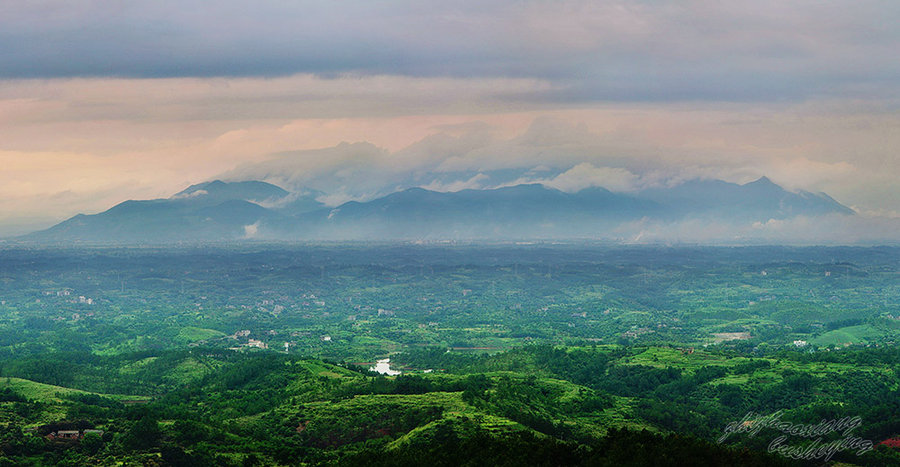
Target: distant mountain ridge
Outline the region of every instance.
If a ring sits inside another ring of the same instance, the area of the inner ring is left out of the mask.
[[[327,211],[315,211],[301,217],[298,227],[314,238],[327,238],[337,236],[354,239],[383,238],[467,239],[472,238],[538,238],[569,237],[571,232],[599,232],[613,227],[619,223],[649,215],[664,215],[662,208],[658,203],[611,192],[601,188],[586,189],[573,194],[535,184],[526,184],[487,190],[464,190],[456,192],[438,192],[417,188],[412,188],[364,203],[351,202]]]
[[[211,203],[239,199],[248,201],[263,202],[269,200],[275,200],[283,198],[290,194],[287,190],[265,182],[256,181],[226,182],[219,180],[211,181],[193,185],[174,195],[169,199],[186,199],[190,198],[202,200],[207,203]]]
[[[668,188],[652,188],[641,192],[642,197],[660,202],[684,215],[701,216],[715,216],[720,219],[744,219],[751,218],[757,221],[764,221],[770,219],[783,219],[800,215],[818,215],[832,213],[854,214],[853,210],[839,203],[826,194],[801,191],[795,193],[784,190],[765,176],[755,181],[742,185],[716,180],[693,180]]]
[[[126,201],[98,214],[78,215],[48,229],[20,237],[33,242],[162,243],[247,240],[252,239],[289,240],[392,240],[563,239],[578,238],[617,239],[627,235],[632,224],[648,221],[670,223],[688,219],[700,219],[742,225],[801,216],[855,213],[824,193],[789,192],[765,177],[743,185],[717,180],[693,180],[672,187],[650,188],[631,194],[615,193],[600,187],[587,188],[572,194],[537,184],[524,184],[492,189],[440,192],[414,187],[365,202],[348,202],[330,209],[315,199],[322,193],[295,194],[275,185],[259,181],[224,182],[217,180],[193,185],[167,199]]]

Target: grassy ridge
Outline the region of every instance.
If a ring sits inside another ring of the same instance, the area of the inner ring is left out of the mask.
[[[32,400],[40,402],[57,403],[62,402],[60,396],[81,395],[86,395],[90,394],[117,400],[135,401],[138,400],[150,400],[150,397],[141,395],[105,394],[65,387],[47,384],[20,378],[12,377],[2,377],[0,380],[0,389],[8,388],[26,398]]]

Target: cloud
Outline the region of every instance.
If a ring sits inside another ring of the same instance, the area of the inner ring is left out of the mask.
[[[249,239],[255,238],[257,236],[259,229],[259,222],[243,226],[244,234],[244,238]]]
[[[607,150],[604,135],[593,132],[583,123],[573,123],[565,119],[541,116],[534,119],[524,132],[505,140],[492,141],[461,154],[450,154],[435,169],[440,172],[449,172],[471,170],[494,170],[527,166],[568,167],[590,158],[604,157],[611,162],[621,157]]]
[[[441,132],[431,134],[404,148],[393,151],[367,143],[342,143],[328,148],[277,153],[260,162],[247,163],[221,176],[230,179],[262,179],[294,189],[308,188],[326,192],[328,205],[335,205],[338,200],[365,200],[412,186],[418,186],[439,191],[456,191],[468,188],[491,188],[526,183],[539,183],[569,192],[597,186],[620,192],[630,192],[653,186],[670,186],[694,179],[719,179],[743,184],[765,175],[788,189],[829,192],[858,190],[863,179],[874,177],[847,161],[828,162],[803,156],[796,143],[789,140],[777,145],[749,137],[740,132],[733,136],[720,132],[709,136],[706,123],[697,128],[680,121],[677,113],[657,122],[645,119],[645,125],[638,130],[632,129],[630,116],[611,131],[595,131],[584,124],[560,118],[538,117],[516,136],[498,137],[482,125],[457,128],[453,135]],[[838,196],[838,201],[852,202]]]
[[[459,180],[449,183],[445,183],[435,180],[428,184],[420,186],[423,188],[429,190],[441,192],[456,192],[468,189],[483,189],[487,187],[487,182],[491,179],[487,174],[479,173],[466,180]]]
[[[317,188],[331,205],[348,200],[363,200],[410,186],[430,186],[442,189],[498,186],[520,180],[548,182],[571,170],[555,182],[566,190],[594,183],[622,190],[699,178],[716,178],[742,183],[766,175],[787,188],[824,191],[843,203],[864,210],[898,210],[900,194],[896,181],[900,174],[894,148],[900,147],[900,116],[889,100],[840,99],[778,104],[717,103],[611,104],[550,108],[536,102],[509,100],[509,91],[537,92],[552,85],[539,81],[504,78],[493,80],[389,76],[361,76],[324,79],[307,74],[277,78],[67,79],[0,81],[0,196],[0,223],[21,223],[35,217],[58,220],[77,213],[96,213],[124,200],[168,197],[189,185],[227,174],[234,179],[263,178],[292,189]],[[547,170],[528,173],[538,166]]]
[[[389,155],[385,150],[369,143],[349,143],[343,142],[333,147],[311,150],[284,152],[273,155],[267,160],[256,163],[246,163],[218,177],[227,180],[265,180],[278,185],[296,189],[303,188],[333,193],[351,185],[357,192],[382,188],[392,169],[384,163]]]
[[[844,161],[832,163],[811,160],[805,157],[798,157],[789,159],[775,159],[766,164],[763,168],[771,178],[787,188],[810,188],[836,181],[848,179],[856,175],[857,170],[853,164]]]
[[[619,226],[615,233],[620,240],[632,243],[643,243],[734,244],[738,245],[759,244],[816,245],[853,245],[898,244],[897,233],[900,229],[900,219],[881,216],[830,214],[813,218],[800,216],[794,218],[755,223],[751,225],[737,225],[719,222],[709,219],[690,219],[679,222],[667,223],[644,220]]]
[[[177,194],[170,197],[172,199],[186,199],[198,197],[210,194],[206,191],[208,190],[204,190],[196,190],[192,192],[188,193]]]
[[[375,2],[356,0],[337,3],[222,0],[213,5],[200,0],[109,3],[52,0],[4,4],[0,24],[0,78],[104,77],[271,77],[307,73],[321,76],[362,75],[475,78],[527,78],[555,83],[552,92],[535,96],[556,102],[617,101],[765,101],[802,100],[812,96],[876,92],[898,96],[893,82],[900,74],[894,55],[900,44],[900,7],[891,0],[843,0],[825,3],[763,0],[747,4],[739,2],[637,2],[621,0],[591,0],[541,1]]]
[[[327,203],[371,197],[408,186],[424,185],[440,189],[499,186],[517,180],[539,180],[567,190],[598,184],[620,190],[699,177],[744,182],[764,175],[789,188],[825,192],[864,211],[897,211],[900,204],[896,150],[900,145],[900,63],[894,58],[900,47],[900,3],[890,0],[712,2],[701,0],[674,2],[610,0],[519,1],[507,0],[322,2],[162,0],[150,2],[45,1],[2,3],[0,14],[0,221],[12,225],[101,210],[128,198],[166,197],[188,185],[223,174],[319,189]],[[527,174],[538,165],[547,171]]]
[[[596,167],[590,163],[586,162],[579,164],[549,180],[537,180],[533,181],[559,190],[569,192],[576,192],[589,187],[602,187],[614,192],[627,192],[637,189],[640,178],[626,169],[605,167]]]
[[[15,124],[40,121],[77,121],[96,120],[142,122],[185,122],[201,120],[239,121],[243,120],[321,118],[332,119],[449,113],[482,113],[486,107],[495,112],[521,109],[523,99],[535,101],[535,97],[554,88],[547,80],[503,77],[476,79],[453,77],[414,77],[399,75],[340,75],[327,78],[306,73],[277,77],[244,77],[198,78],[191,77],[123,79],[113,77],[58,79],[28,79],[0,80],[0,124]]]

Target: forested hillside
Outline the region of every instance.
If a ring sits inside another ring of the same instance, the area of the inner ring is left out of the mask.
[[[151,465],[686,465],[819,465],[827,459],[853,465],[892,465],[900,461],[893,439],[900,435],[900,352],[895,344],[898,334],[897,250],[889,248],[698,248],[559,246],[455,246],[327,245],[296,247],[261,245],[254,248],[41,250],[0,251],[0,448],[5,465],[117,465],[123,461]],[[814,439],[789,431],[826,423]]]

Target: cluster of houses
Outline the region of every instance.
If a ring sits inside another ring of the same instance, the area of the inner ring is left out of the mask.
[[[93,298],[83,296],[79,296],[68,299],[69,303],[92,305],[96,302]],[[68,289],[61,289],[63,290],[48,291],[44,291],[44,296],[68,297],[72,296],[72,291]]]
[[[230,350],[240,350],[243,348],[248,348],[269,349],[269,345],[261,339],[251,338],[251,330],[240,330],[226,337],[231,339],[240,340],[246,339],[247,342],[230,348]],[[290,337],[313,337],[312,332],[308,331],[294,331],[290,333]],[[296,341],[285,341],[283,346],[285,353],[289,351],[291,346],[297,345]],[[331,342],[333,338],[329,335],[323,334],[318,336],[319,340],[324,343]],[[268,330],[265,334],[270,337],[276,336],[280,333],[274,330]],[[433,322],[428,325],[436,326],[439,323]]]
[[[91,305],[95,304],[94,303],[94,299],[83,296],[80,296],[70,302],[75,303]]]
[[[263,349],[268,349],[268,345],[264,342],[256,339],[250,338],[247,344],[244,344],[248,347],[258,348]]]
[[[656,332],[646,327],[639,327],[633,326],[629,331],[625,331],[622,335],[622,337],[629,338],[635,338],[641,335],[649,333]]]
[[[57,430],[50,433],[45,436],[47,439],[54,440],[68,440],[77,441],[81,440],[86,436],[92,434],[103,437],[104,431],[97,429],[85,429],[81,430]]]

